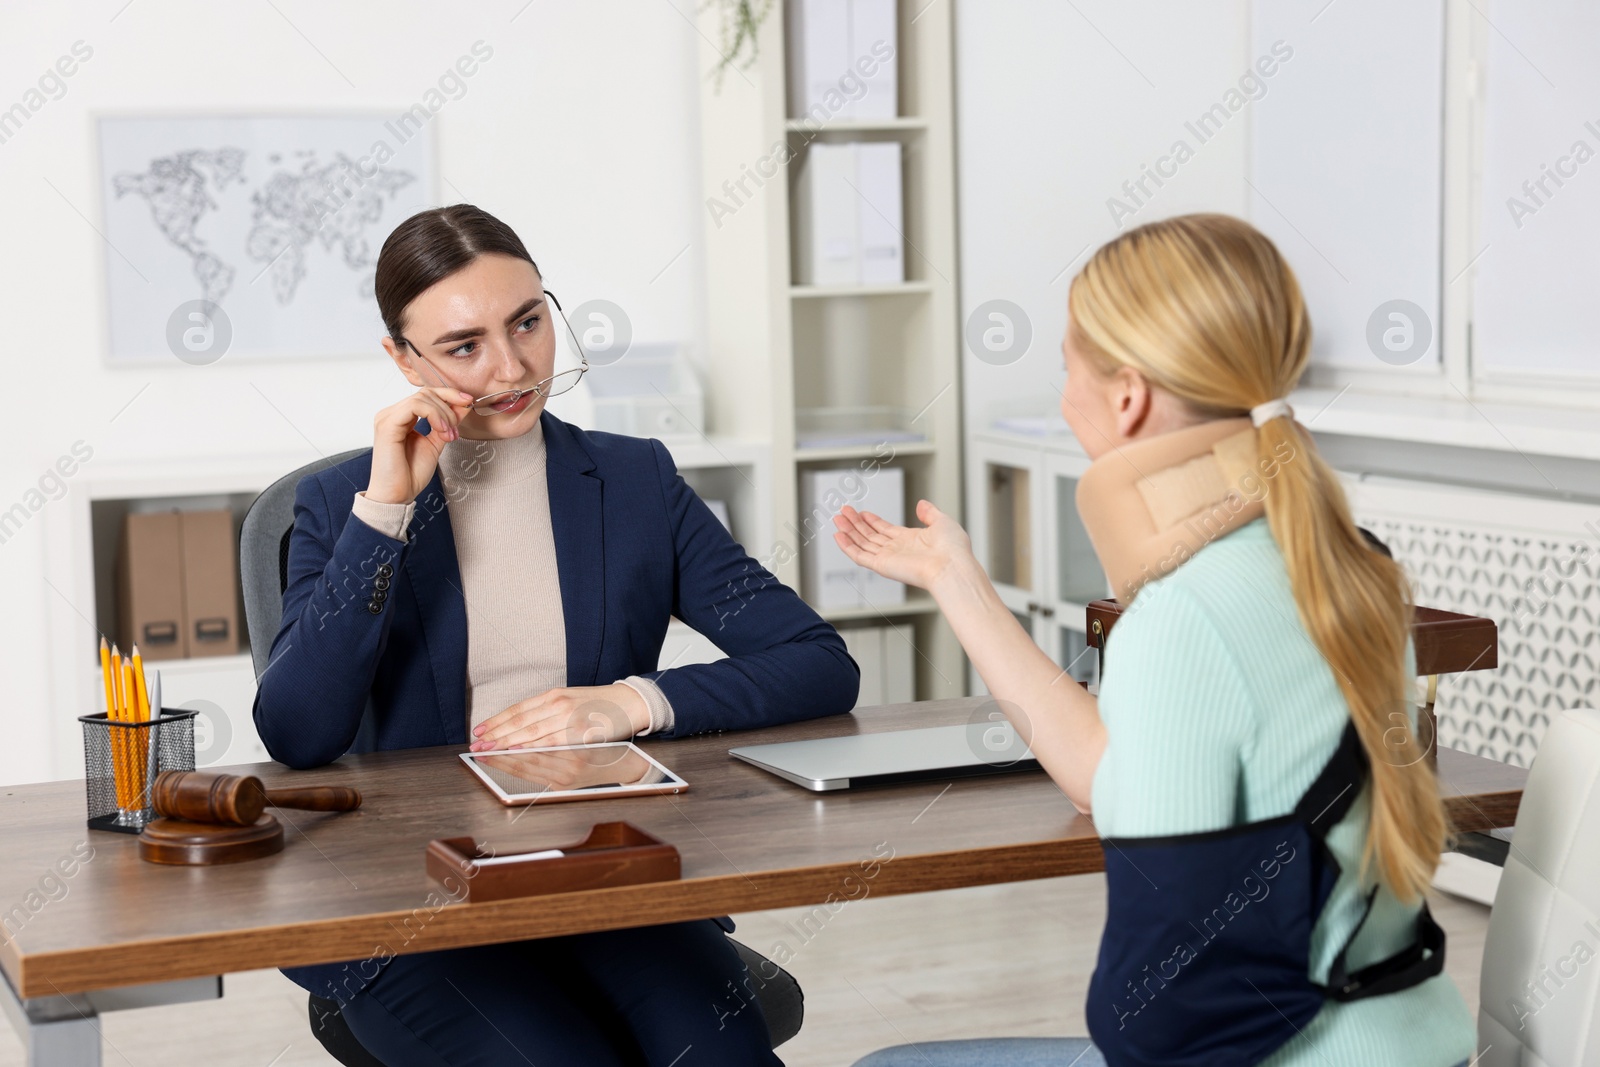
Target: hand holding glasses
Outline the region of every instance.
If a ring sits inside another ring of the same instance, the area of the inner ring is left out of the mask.
[[[431,368],[441,387],[421,389],[378,413],[376,417],[371,471],[365,496],[374,502],[400,504],[412,502],[433,477],[443,445],[459,436],[459,423],[469,410],[483,416],[502,413],[531,393],[548,398],[571,390],[589,368],[588,358],[553,294],[546,291],[578,353],[579,367],[553,374],[529,388],[506,390],[474,398],[471,393],[443,384],[442,376],[405,337],[395,338]],[[443,431],[433,435],[435,426]]]

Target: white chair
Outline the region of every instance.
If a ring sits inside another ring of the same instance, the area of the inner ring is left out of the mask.
[[[1531,769],[1490,918],[1481,973],[1479,1027],[1480,1056],[1474,1067],[1600,1067],[1600,711],[1584,708],[1565,711],[1549,727]]]

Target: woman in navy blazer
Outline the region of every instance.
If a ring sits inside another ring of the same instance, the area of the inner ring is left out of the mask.
[[[418,391],[377,414],[373,450],[302,479],[297,488],[282,621],[258,689],[253,718],[271,756],[297,769],[325,764],[348,752],[466,744],[467,615],[439,454],[447,440],[517,437],[537,419],[544,436],[549,507],[565,630],[566,687],[535,694],[482,722],[476,748],[630,737],[650,724],[645,698],[618,679],[649,678],[672,707],[671,736],[758,727],[848,711],[858,694],[859,672],[836,631],[742,549],[684,481],[660,442],[578,429],[543,410],[544,392],[530,392],[499,414],[477,415],[470,395],[419,376],[416,363],[448,360],[450,381],[481,397],[504,389],[528,390],[552,376],[558,318],[549,312],[538,269],[511,228],[476,207],[457,205],[413,215],[386,240],[377,267],[376,293],[389,335],[383,345]],[[285,969],[286,975],[312,992],[338,1001],[354,1035],[386,1064],[516,1063],[518,1055],[540,1064],[776,1064],[759,1010],[730,1013],[716,1007],[746,979],[723,920],[639,927],[612,932]],[[729,656],[719,662],[655,670],[672,615],[709,637]],[[386,504],[416,503],[404,540],[390,536],[352,513],[356,492]],[[423,338],[467,327],[473,340],[412,350],[404,336]],[[598,699],[619,710],[613,715],[584,714]],[[507,530],[506,552],[519,551],[514,530]]]

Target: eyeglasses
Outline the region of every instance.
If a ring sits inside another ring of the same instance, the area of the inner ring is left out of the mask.
[[[579,358],[579,367],[556,373],[526,389],[505,390],[478,397],[471,402],[471,410],[482,417],[500,413],[516,404],[524,396],[531,393],[548,399],[566,392],[575,387],[589,368],[586,353],[567,319],[554,293],[546,289],[544,293],[556,310]],[[443,376],[420,351],[402,335],[399,340],[426,365],[430,367],[444,388],[456,388],[442,381]]]

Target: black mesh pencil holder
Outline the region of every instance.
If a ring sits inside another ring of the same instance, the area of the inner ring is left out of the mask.
[[[86,776],[87,826],[94,829],[137,834],[155,815],[150,802],[150,785],[159,773],[166,770],[191,770],[195,769],[194,710],[162,709],[161,715],[145,722],[117,722],[102,713],[78,717],[83,726]]]

